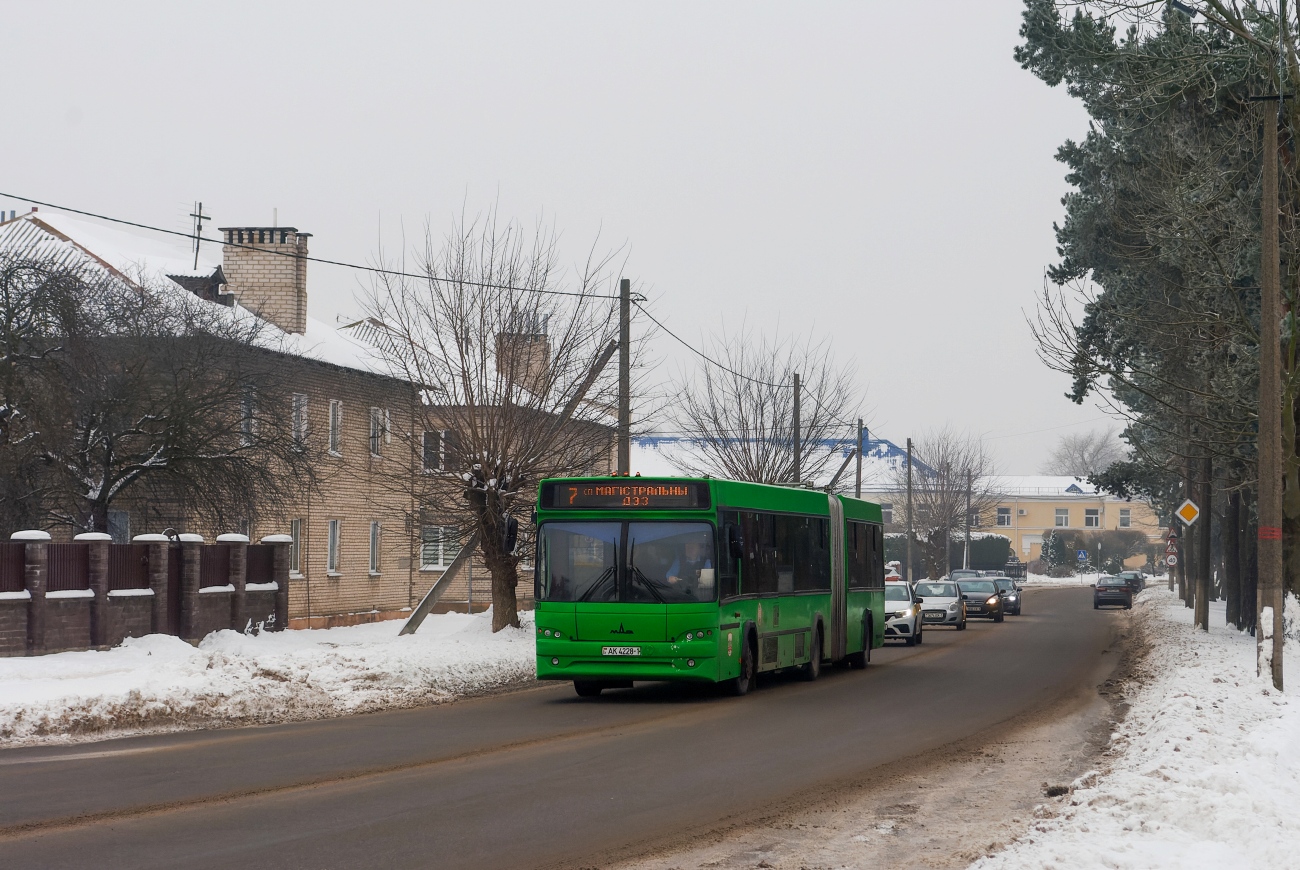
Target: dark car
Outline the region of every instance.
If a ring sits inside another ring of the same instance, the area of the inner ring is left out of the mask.
[[[996,622],[1004,622],[1004,609],[1003,600],[993,580],[982,578],[957,580],[965,605],[967,618],[988,618]]]
[[[1006,613],[1016,615],[1022,615],[1022,590],[1011,578],[1000,576],[990,577],[1003,600],[1003,608]]]
[[[1094,586],[1094,609],[1098,609],[1103,605],[1122,606],[1127,609],[1132,609],[1133,592],[1127,580],[1121,577],[1111,576],[1105,576],[1100,578]]]
[[[1132,570],[1118,573],[1117,577],[1125,580],[1135,595],[1140,592],[1145,588],[1145,577],[1141,571]]]

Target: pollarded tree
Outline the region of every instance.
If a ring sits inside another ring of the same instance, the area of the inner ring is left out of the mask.
[[[491,581],[494,631],[518,624],[516,587],[529,536],[512,535],[530,516],[539,479],[550,476],[607,472],[612,467],[617,380],[613,367],[603,366],[618,338],[617,299],[611,257],[589,258],[571,279],[560,266],[557,235],[540,229],[531,233],[514,223],[500,224],[492,213],[479,219],[459,222],[439,245],[429,234],[418,258],[418,277],[391,272],[380,275],[365,304],[372,323],[372,340],[393,376],[413,384],[413,432],[392,434],[409,438],[416,473],[394,475],[388,484],[409,493],[427,522],[448,528],[462,541],[476,535]]]

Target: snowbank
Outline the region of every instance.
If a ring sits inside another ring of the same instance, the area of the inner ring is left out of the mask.
[[[1190,611],[1162,586],[1153,585],[1141,594],[1133,617],[1142,621],[1153,646],[1145,666],[1149,679],[1132,694],[1129,714],[1113,735],[1105,773],[1082,776],[1071,794],[1040,807],[1032,831],[1004,851],[971,866],[980,870],[1007,870],[1011,868],[1139,870],[1158,868],[1181,870],[1295,867],[1300,849],[1300,705],[1255,677],[1255,639],[1225,627],[1223,602],[1212,603],[1210,635],[1193,631]],[[1300,677],[1300,647],[1288,643],[1285,666],[1290,681]]]
[[[520,614],[525,627],[491,634],[491,615],[444,614],[429,617],[415,635],[398,637],[401,621],[321,630],[299,630],[249,636],[230,631],[213,632],[196,648],[171,636],[153,635],[128,641],[109,651],[68,652],[29,658],[0,658],[0,745],[71,741],[134,733],[321,718],[385,709],[439,703],[532,679],[536,674],[531,612]]]

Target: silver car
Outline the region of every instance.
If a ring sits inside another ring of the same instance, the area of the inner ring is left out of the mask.
[[[886,582],[884,603],[886,620],[884,639],[904,639],[907,645],[912,646],[922,643],[923,627],[920,608],[916,601],[910,584],[903,582]]]
[[[966,629],[966,619],[965,602],[956,583],[947,581],[924,581],[917,584],[915,592],[920,602],[923,624],[928,626],[939,625],[954,626],[958,631]]]

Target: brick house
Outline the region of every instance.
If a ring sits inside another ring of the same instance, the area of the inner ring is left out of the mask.
[[[270,534],[291,535],[289,614],[291,627],[322,626],[400,617],[420,600],[454,558],[459,547],[447,528],[422,524],[423,511],[403,479],[415,475],[442,473],[444,431],[417,432],[410,411],[415,393],[410,384],[391,377],[366,338],[365,321],[333,326],[308,316],[306,257],[310,235],[291,227],[225,227],[220,257],[208,246],[195,254],[189,239],[148,234],[101,221],[36,210],[0,224],[0,248],[90,262],[123,278],[136,273],[165,277],[177,287],[219,305],[237,305],[255,313],[284,333],[279,368],[281,380],[293,386],[284,422],[299,437],[315,440],[321,458],[315,469],[320,483],[314,494],[275,516],[265,513],[247,519],[241,529],[195,529],[165,506],[125,502],[110,517],[110,532],[120,539],[169,527],[211,538],[222,532],[241,532],[255,539]],[[462,573],[443,597],[441,609],[483,609],[490,599],[487,572],[477,563]],[[521,605],[531,596],[531,584],[520,582]]]

